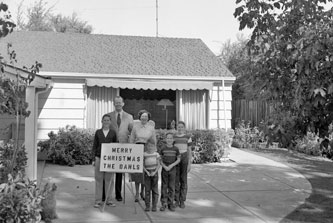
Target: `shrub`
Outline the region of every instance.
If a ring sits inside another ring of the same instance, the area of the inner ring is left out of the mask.
[[[186,132],[191,135],[192,141],[192,163],[204,163],[219,162],[226,150],[226,149],[230,147],[231,140],[234,133],[232,129],[227,131],[223,130],[192,130]],[[158,150],[165,144],[165,134],[169,131],[165,130],[156,130]]]
[[[328,140],[331,138],[321,139],[318,134],[316,134],[310,131],[308,131],[306,135],[302,138],[296,140],[296,145],[294,148],[294,150],[310,155],[318,156],[322,156],[331,159],[333,159],[333,149],[332,151],[333,144],[333,140]]]
[[[159,129],[161,130],[156,130],[157,147],[157,152],[159,152],[162,147],[166,144],[165,140],[166,136],[166,133],[170,131],[163,129]]]
[[[35,182],[24,179],[22,175],[19,172],[14,179],[9,173],[7,182],[0,185],[0,222],[40,222],[41,202],[43,197],[42,194],[37,187]]]
[[[3,145],[0,145],[0,183],[4,183],[7,182],[8,178],[8,174],[10,173],[12,159],[14,152],[15,148],[14,143],[12,140],[7,143]],[[27,164],[27,159],[25,149],[25,147],[23,146],[19,148],[16,158],[15,165],[11,174],[14,178],[20,172],[24,174],[25,168]]]
[[[192,132],[192,140],[194,148],[193,155],[193,163],[205,163],[218,162],[222,156],[223,155],[223,151],[221,147],[221,144],[217,143],[217,141],[213,130],[197,130]]]
[[[250,126],[250,122],[246,122],[243,120],[239,123],[238,123],[236,128],[235,129],[235,134],[233,138],[232,145],[232,146],[237,148],[252,147],[256,148],[259,147],[259,143],[262,143],[266,141],[266,139],[262,124],[261,125],[260,127],[255,127],[257,126],[252,127]]]
[[[53,131],[48,134],[49,139],[44,141],[40,141],[37,145],[41,147],[41,151],[46,151],[49,157],[54,163],[62,165],[75,166],[73,165],[78,164],[83,165],[92,163],[92,153],[91,153],[93,142],[94,137],[94,133],[92,130],[80,129],[73,126],[66,126],[66,128],[60,128],[58,133],[56,135]]]

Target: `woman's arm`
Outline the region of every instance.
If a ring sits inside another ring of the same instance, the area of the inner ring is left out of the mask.
[[[155,146],[155,148],[157,144],[156,133],[155,129],[153,127],[152,134],[152,142]]]
[[[129,139],[129,143],[135,143],[136,129],[134,126],[131,132],[130,138]]]

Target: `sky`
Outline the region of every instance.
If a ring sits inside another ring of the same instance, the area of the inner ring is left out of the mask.
[[[250,30],[239,31],[239,24],[233,15],[236,5],[235,0],[134,0],[44,0],[48,6],[53,6],[53,14],[60,14],[68,16],[75,12],[81,20],[87,21],[93,28],[93,34],[100,34],[142,36],[156,36],[157,31],[159,37],[201,38],[205,43],[215,54],[219,54],[222,44],[228,40],[237,41],[237,35],[244,34],[246,37],[250,35]],[[19,4],[22,0],[2,0],[7,4],[15,22],[17,9]],[[31,7],[36,0],[23,0],[23,8]],[[158,16],[156,14],[156,2],[158,6]],[[158,32],[156,24],[156,18],[158,18]]]

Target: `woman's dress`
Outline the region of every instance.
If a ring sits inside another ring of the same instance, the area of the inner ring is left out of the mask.
[[[141,122],[134,122],[134,124],[129,141],[131,143],[140,144],[144,144],[144,151],[146,151],[148,147],[152,146],[155,147],[155,151],[156,149],[156,136],[154,126],[151,121],[143,125]],[[130,180],[133,182],[140,183],[144,184],[144,177],[143,173],[134,173],[130,174]]]

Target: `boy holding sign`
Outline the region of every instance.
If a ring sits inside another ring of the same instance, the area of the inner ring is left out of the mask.
[[[95,133],[93,146],[92,151],[95,158],[93,165],[95,169],[95,203],[93,207],[98,208],[102,205],[103,187],[103,179],[106,183],[110,182],[111,186],[111,191],[107,194],[105,192],[106,198],[106,204],[114,207],[115,205],[111,200],[111,196],[114,185],[114,173],[108,172],[100,172],[101,151],[102,143],[113,143],[117,142],[117,138],[116,133],[113,129],[110,128],[111,122],[111,118],[108,114],[104,114],[102,118],[102,128],[97,130]]]

